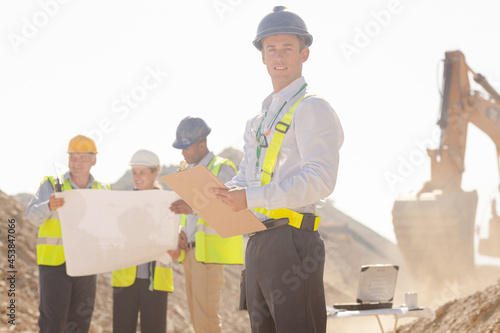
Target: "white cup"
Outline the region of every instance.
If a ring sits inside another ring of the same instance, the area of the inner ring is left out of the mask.
[[[408,292],[406,293],[405,294],[405,302],[406,306],[410,309],[414,308],[418,308],[418,294],[415,292]]]

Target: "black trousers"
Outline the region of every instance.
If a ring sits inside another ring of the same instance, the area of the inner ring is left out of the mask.
[[[324,243],[320,235],[317,231],[312,232],[298,229],[287,225],[282,227],[258,233],[250,237],[247,244],[245,259],[246,273],[246,290],[247,304],[253,333],[325,333],[327,317],[323,281],[325,254]]]
[[[150,281],[147,279],[136,279],[133,285],[126,287],[113,287],[113,333],[136,333],[138,314],[140,311],[140,319],[141,333],[165,333],[167,320],[167,306],[168,292],[155,290],[151,291],[148,289]]]
[[[77,277],[71,277],[66,274],[66,264],[58,266],[51,266],[39,265],[40,302],[39,307],[40,315],[38,321],[40,333],[87,333],[89,329],[95,302],[96,287],[96,275]]]

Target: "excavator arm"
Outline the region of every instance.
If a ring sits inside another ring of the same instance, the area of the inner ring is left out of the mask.
[[[500,95],[495,91],[481,74],[476,74],[471,71],[474,75],[474,80],[482,86],[487,91],[490,96],[487,100],[481,93],[475,92],[468,101],[466,108],[471,115],[469,121],[476,126],[489,136],[496,146],[497,159],[497,163],[500,173]],[[489,222],[489,238],[479,240],[479,253],[489,256],[500,257],[500,218],[497,213],[496,206],[496,200],[492,200],[491,205],[491,218]]]
[[[438,124],[442,131],[440,144],[437,150],[427,150],[431,160],[431,180],[427,182],[419,193],[441,190],[445,192],[451,192],[458,191],[461,187],[462,176],[465,169],[464,162],[468,124],[472,123],[489,136],[496,145],[497,155],[497,162],[500,171],[500,163],[499,159],[500,149],[500,96],[481,74],[474,73],[467,65],[463,54],[459,51],[446,52],[443,79],[443,92],[440,117]],[[479,91],[471,91],[469,81],[469,74],[473,75],[475,81],[483,87],[490,95],[487,100]]]
[[[474,271],[474,230],[477,201],[477,191],[464,192],[461,187],[464,165],[468,124],[472,123],[489,136],[496,145],[498,163],[500,168],[499,152],[500,148],[500,95],[491,87],[483,76],[474,73],[466,64],[464,55],[459,51],[452,51],[445,54],[443,78],[443,88],[440,115],[438,123],[441,129],[440,145],[435,149],[427,149],[431,162],[431,177],[416,195],[402,197],[393,204],[393,223],[398,245],[413,276],[421,282],[438,281],[468,276]],[[488,99],[476,91],[471,91],[469,77],[473,78],[489,94]],[[497,242],[499,251],[500,255],[500,242]]]
[[[497,93],[494,100],[486,99],[478,92],[474,92],[474,95],[472,95],[466,108],[470,116],[470,122],[487,134],[494,143],[496,147],[497,157],[497,161],[499,164],[499,173],[500,171],[500,101],[500,97]],[[480,81],[486,83],[486,81]]]

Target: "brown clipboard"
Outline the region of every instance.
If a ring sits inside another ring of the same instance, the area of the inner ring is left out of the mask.
[[[218,200],[212,192],[210,188],[227,188],[205,165],[200,165],[195,167],[160,177],[160,179],[172,189],[207,223],[222,237],[225,238],[265,230],[264,224],[247,209],[235,212]]]

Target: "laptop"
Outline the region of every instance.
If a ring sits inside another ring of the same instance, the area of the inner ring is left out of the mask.
[[[334,308],[340,310],[362,310],[381,309],[392,308],[395,289],[399,266],[395,265],[386,265],[378,264],[376,265],[363,265],[361,269],[357,292],[357,298],[356,303],[337,303],[333,305]]]

